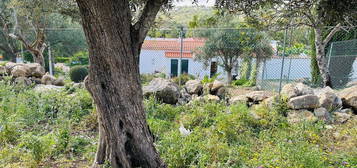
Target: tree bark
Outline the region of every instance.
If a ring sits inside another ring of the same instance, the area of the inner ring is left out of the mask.
[[[232,69],[228,69],[226,70],[227,74],[227,84],[231,84],[233,76],[232,78]]]
[[[158,0],[152,0],[147,2],[140,19],[135,25],[131,25],[131,13],[128,0],[123,0],[119,1],[115,0],[77,0],[82,19],[83,28],[87,38],[87,42],[89,46],[89,60],[90,62],[88,79],[86,80],[88,89],[91,94],[98,109],[98,114],[103,131],[101,132],[99,144],[105,145],[105,147],[99,145],[96,160],[98,164],[103,163],[103,154],[105,150],[105,157],[110,163],[112,168],[127,167],[166,167],[155,148],[152,136],[147,124],[144,110],[142,102],[143,98],[139,76],[139,57],[141,46],[148,30],[156,15],[164,1]]]

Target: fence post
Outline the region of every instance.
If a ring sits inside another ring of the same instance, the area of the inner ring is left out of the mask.
[[[288,27],[287,29],[286,27],[284,35],[283,49],[283,53],[282,58],[283,56],[282,61],[281,72],[280,76],[279,89],[279,96],[281,91],[282,85],[283,72],[284,68],[285,56],[286,43],[286,39]]]
[[[331,59],[333,46],[334,42],[332,42],[330,48],[329,56],[328,61],[328,65],[327,66],[329,70],[330,65],[330,61]]]
[[[181,81],[182,65],[183,49],[183,27],[180,27],[180,34],[179,32],[180,36],[179,34],[180,38],[180,57],[178,67],[179,65],[178,71],[179,69],[178,75],[179,81],[179,85],[181,88]]]
[[[49,67],[49,71],[50,75],[53,75],[52,61],[51,48],[50,44],[49,42],[48,53]]]

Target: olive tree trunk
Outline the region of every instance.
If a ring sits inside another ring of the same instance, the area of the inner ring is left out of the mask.
[[[316,57],[320,72],[323,81],[323,85],[326,87],[327,86],[333,87],[332,85],[331,78],[328,65],[327,57],[325,53],[325,48],[327,44],[331,39],[336,32],[338,32],[341,28],[341,24],[338,24],[331,30],[325,38],[323,38],[323,32],[321,28],[320,27],[316,27],[314,28],[315,34],[315,41],[316,53]]]
[[[152,135],[147,124],[143,104],[143,98],[139,76],[139,56],[142,44],[144,40],[148,30],[160,8],[167,1],[159,0],[155,0],[147,1],[143,10],[137,23],[132,24],[131,11],[128,0],[77,0],[81,15],[83,27],[89,47],[89,75],[86,80],[86,86],[92,96],[97,108],[100,127],[100,139],[97,153],[93,167],[103,164],[107,159],[113,168],[126,167],[166,167],[155,148]]]

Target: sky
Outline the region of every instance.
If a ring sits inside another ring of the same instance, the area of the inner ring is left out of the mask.
[[[192,4],[192,0],[174,0],[174,6],[194,6],[197,4]],[[216,0],[198,0],[198,5],[201,6],[213,6],[215,1]]]

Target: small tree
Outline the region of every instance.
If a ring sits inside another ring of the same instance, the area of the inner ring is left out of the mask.
[[[239,57],[243,54],[245,47],[244,43],[246,43],[245,38],[247,37],[244,31],[236,30],[218,29],[220,30],[208,30],[202,34],[206,39],[205,45],[197,51],[196,50],[197,55],[196,55],[195,59],[202,62],[207,66],[208,66],[212,59],[216,59],[220,66],[223,67],[226,72],[227,76],[227,82],[231,84],[232,78],[232,69],[238,66],[238,61]]]
[[[353,0],[342,0],[338,1],[332,0],[308,0],[304,1],[298,0],[253,0],[249,1],[241,0],[237,0],[233,1],[229,0],[216,0],[216,6],[224,8],[228,8],[233,11],[243,11],[248,16],[247,21],[261,28],[269,27],[270,28],[289,27],[306,26],[311,28],[315,31],[315,36],[316,58],[324,86],[331,86],[332,84],[329,70],[327,66],[327,61],[325,51],[326,46],[333,36],[337,32],[345,25],[349,26],[355,24],[357,13],[357,1]],[[330,29],[326,29],[326,26],[330,26]]]

